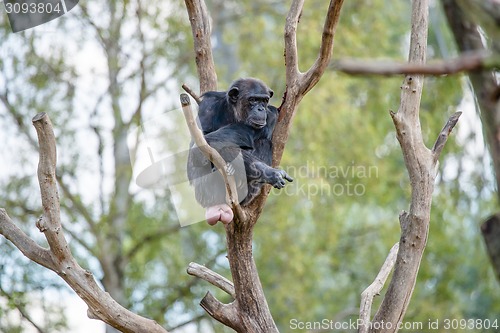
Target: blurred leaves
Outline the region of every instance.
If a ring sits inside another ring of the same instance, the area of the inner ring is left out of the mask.
[[[131,118],[138,104],[142,76],[151,96],[143,105],[141,121],[176,107],[178,90],[183,81],[196,88],[192,35],[182,3],[153,3],[126,2],[120,31],[105,31],[110,15],[107,4],[91,1],[72,11],[79,14],[54,21],[50,27],[66,34],[42,34],[34,30],[12,35],[3,20],[0,35],[0,95],[8,95],[12,110],[4,112],[5,105],[0,105],[0,119],[6,143],[2,148],[2,160],[14,166],[3,173],[0,203],[16,221],[30,221],[25,230],[32,232],[40,209],[35,174],[37,155],[29,120],[36,112],[49,112],[58,136],[59,174],[100,227],[93,230],[67,197],[63,196],[65,227],[72,231],[75,241],[71,243],[80,262],[102,278],[101,266],[95,256],[106,250],[99,246],[99,233],[124,237],[123,252],[128,261],[124,273],[127,306],[170,327],[203,314],[198,303],[208,289],[223,298],[216,289],[184,273],[190,260],[204,264],[229,277],[222,228],[197,224],[180,229],[167,191],[153,193],[130,188],[134,198],[128,207],[125,230],[109,230],[106,207],[114,180],[111,159],[113,119],[107,89],[106,56],[98,36],[116,40],[118,54],[120,111],[125,121]],[[358,305],[360,292],[371,283],[392,245],[399,239],[398,213],[408,207],[410,194],[406,170],[388,111],[398,109],[402,78],[352,77],[329,71],[300,105],[281,164],[296,180],[281,191],[273,190],[254,235],[255,256],[269,304],[281,331],[289,331],[289,320],[318,321],[326,318],[346,321]],[[431,146],[449,115],[459,109],[467,113],[469,121],[461,121],[444,150],[435,193],[429,240],[406,321],[426,321],[437,318],[495,318],[500,312],[498,290],[477,229],[480,221],[495,209],[492,171],[479,128],[469,124],[479,123],[464,76],[426,78],[420,119],[426,145]],[[208,2],[213,18],[213,44],[221,91],[238,77],[251,76],[262,78],[276,93],[271,103],[278,106],[284,89],[283,27],[289,4],[273,0],[246,2],[217,0]],[[346,2],[336,36],[333,57],[406,59],[409,29],[409,2],[364,1]],[[44,270],[28,263],[5,241],[1,240],[0,285],[28,306],[30,294],[40,286],[32,277],[45,275]],[[327,3],[317,0],[306,3],[298,29],[300,69],[305,70],[316,60]],[[446,58],[454,49],[439,8],[432,7],[429,58]],[[99,172],[98,141],[90,125],[102,131],[105,183],[102,198],[95,180]],[[13,307],[0,296],[0,319]],[[48,280],[56,288],[60,288],[59,281],[49,276]],[[13,326],[0,326],[7,332],[16,332]],[[57,307],[47,308],[47,313],[61,312]],[[215,332],[228,331],[215,323]]]

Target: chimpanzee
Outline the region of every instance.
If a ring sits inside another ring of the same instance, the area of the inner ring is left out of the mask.
[[[285,171],[271,167],[272,159],[272,136],[278,115],[278,109],[267,104],[274,93],[262,81],[252,78],[247,78],[234,81],[227,92],[206,92],[199,106],[198,118],[208,144],[216,149],[230,166],[230,171],[234,174],[238,192],[238,197],[242,205],[247,205],[256,197],[265,183],[271,184],[276,188],[284,188],[286,181],[294,181]],[[226,192],[224,183],[219,173],[205,156],[195,147],[191,147],[188,159],[188,177],[195,190],[196,199],[202,206],[207,208],[206,214],[207,222],[213,225],[219,220],[225,223],[229,223],[233,217],[232,209],[226,204]],[[245,166],[242,171],[238,166]]]

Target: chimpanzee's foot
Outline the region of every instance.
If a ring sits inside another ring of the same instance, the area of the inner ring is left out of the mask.
[[[230,223],[233,219],[234,215],[232,209],[226,204],[222,204],[214,206],[213,206],[206,208],[206,215],[205,213],[206,220],[208,224],[213,226],[214,225],[219,221],[220,221],[225,224],[226,224]]]

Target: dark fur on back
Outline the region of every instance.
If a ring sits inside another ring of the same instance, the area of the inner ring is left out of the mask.
[[[270,184],[277,188],[281,188],[286,184],[285,180],[292,181],[291,177],[285,172],[271,167],[272,159],[272,137],[278,116],[278,108],[267,104],[273,93],[263,82],[257,79],[248,78],[234,81],[228,91],[222,92],[211,91],[204,94],[199,107],[198,118],[207,142],[220,153],[226,162],[232,162],[237,158],[241,158],[244,166],[243,174],[246,182],[236,180],[238,185],[239,198],[243,200],[242,204],[247,204],[253,200],[265,183]],[[218,172],[197,148],[191,148],[188,160],[188,177],[195,190],[196,198],[204,208],[225,203],[225,186]],[[259,106],[259,113],[264,115],[265,124],[263,128],[251,126],[256,106]],[[242,197],[243,192],[246,196]]]

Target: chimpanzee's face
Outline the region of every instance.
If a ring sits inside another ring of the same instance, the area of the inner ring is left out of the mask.
[[[229,100],[234,109],[235,115],[238,122],[243,122],[257,129],[263,128],[266,124],[267,116],[267,111],[269,100],[273,95],[273,91],[260,81],[253,79],[242,79],[237,81],[233,84],[228,92]]]

